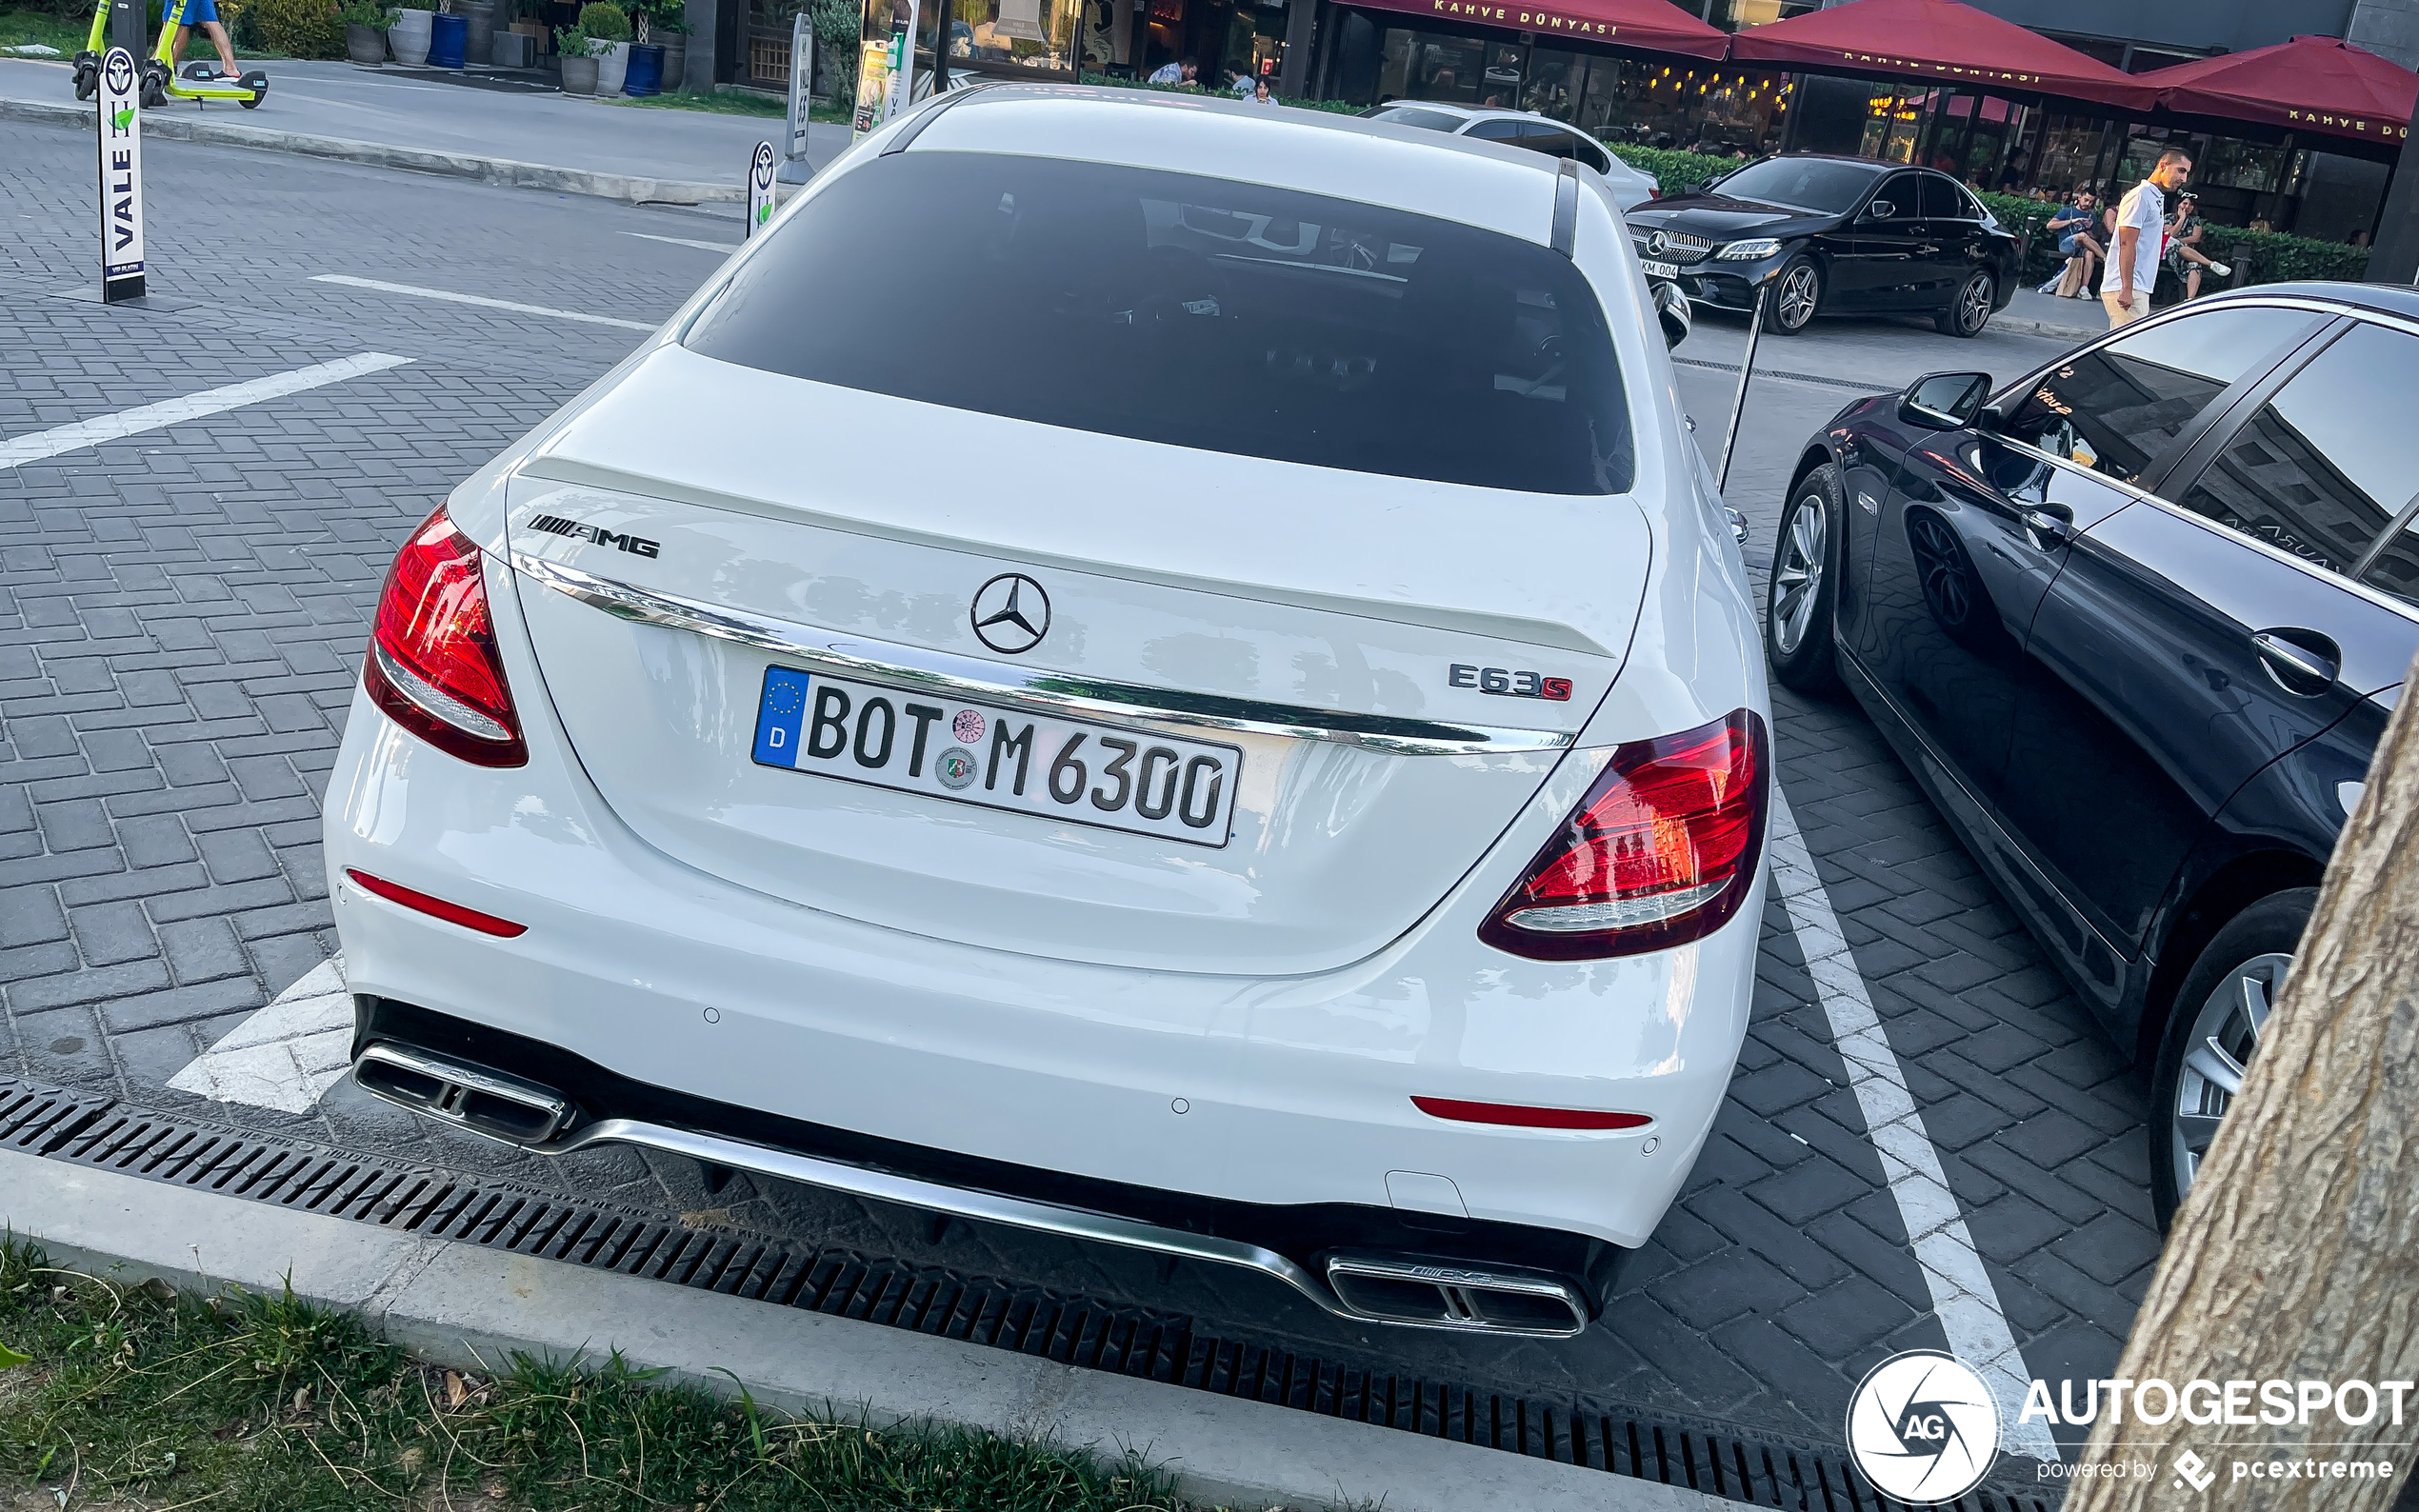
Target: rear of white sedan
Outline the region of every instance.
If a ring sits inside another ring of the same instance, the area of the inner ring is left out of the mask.
[[[1113,91],[1010,86],[950,94],[865,142],[822,176],[633,358],[452,494],[397,557],[329,797],[327,846],[367,1090],[542,1154],[622,1142],[937,1211],[1256,1269],[1346,1317],[1510,1334],[1576,1333],[1687,1177],[1725,1092],[1749,1015],[1770,775],[1765,683],[1744,570],[1684,422],[1629,242],[1601,180],[1528,152],[1305,112]]]

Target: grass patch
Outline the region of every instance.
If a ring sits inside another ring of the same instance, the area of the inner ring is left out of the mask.
[[[669,109],[786,120],[786,105],[780,100],[752,91],[719,91],[709,94],[680,90],[645,97],[614,99],[605,103],[641,109]],[[810,107],[810,119],[814,123],[842,124],[850,120],[848,113],[833,108],[818,105]]]
[[[848,1422],[785,1420],[690,1386],[660,1385],[615,1356],[593,1369],[517,1359],[494,1376],[464,1375],[416,1363],[351,1320],[284,1296],[236,1295],[197,1303],[155,1283],[130,1288],[51,1267],[36,1246],[0,1236],[0,1343],[30,1360],[0,1370],[0,1504],[23,1490],[46,1507],[209,1508],[210,1512],[325,1512],[474,1506],[552,1512],[711,1512],[810,1508],[830,1512],[997,1508],[1009,1512],[1129,1512],[1175,1507],[1165,1476],[1144,1467],[972,1433],[874,1431]]]
[[[58,61],[70,61],[83,49],[90,33],[90,14],[82,21],[70,21],[46,12],[28,10],[0,10],[0,51],[26,45],[45,45],[57,49],[61,56]]]

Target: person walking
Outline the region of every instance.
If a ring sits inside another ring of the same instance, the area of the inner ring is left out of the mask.
[[[2125,195],[2116,211],[2112,246],[2109,249],[2100,292],[2112,329],[2147,316],[2161,259],[2166,228],[2168,196],[2180,190],[2188,179],[2192,166],[2189,154],[2171,147],[2161,153],[2149,175]]]
[[[176,30],[170,52],[171,70],[181,60],[193,24],[201,26],[218,52],[222,65],[218,79],[230,82],[239,78],[239,70],[229,33],[219,18],[213,0],[188,0],[184,14]]]

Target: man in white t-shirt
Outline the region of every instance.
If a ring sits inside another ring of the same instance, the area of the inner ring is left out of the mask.
[[[2100,294],[2112,329],[2147,316],[2163,249],[2168,196],[2181,189],[2189,176],[2192,159],[2181,149],[2169,149],[2161,153],[2149,176],[2126,194],[2119,205],[2113,242],[2108,251]]]

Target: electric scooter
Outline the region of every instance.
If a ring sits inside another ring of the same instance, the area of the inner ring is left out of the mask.
[[[198,101],[233,100],[247,109],[256,109],[268,92],[270,83],[265,70],[253,69],[230,83],[219,78],[217,62],[198,60],[186,65],[180,73],[172,68],[174,38],[190,0],[170,0],[154,55],[145,64],[141,102],[145,109],[155,109],[175,98]]]
[[[92,26],[85,49],[76,55],[73,64],[74,95],[79,102],[90,99],[97,90],[102,59],[106,55],[107,30],[111,9],[109,0],[96,0]]]

